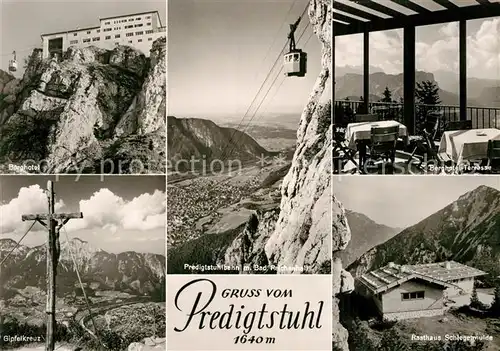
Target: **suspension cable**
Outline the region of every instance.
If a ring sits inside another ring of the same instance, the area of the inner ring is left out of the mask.
[[[233,132],[228,142],[224,148],[221,154],[221,160],[223,160],[228,156],[224,153],[232,143],[234,137],[239,128],[250,111],[254,103],[257,99],[265,84],[268,80],[271,75],[274,68],[277,64],[282,58],[282,56],[286,49],[288,44],[288,39],[283,47],[273,65],[269,71],[264,81],[260,87],[257,93],[243,116],[243,117],[236,128],[234,128]],[[309,0],[300,17],[301,20],[306,13],[309,7]],[[281,72],[283,68],[279,71]],[[234,151],[234,145],[233,148]]]
[[[35,225],[36,221],[33,221],[30,227],[29,228],[21,238],[16,244],[12,250],[4,257],[0,263],[0,267],[2,265],[13,252],[14,251],[19,247],[21,242],[26,236],[33,227]]]
[[[69,237],[65,227],[63,227],[63,229],[65,233],[66,241],[68,245],[68,249],[70,253],[71,258],[73,262],[75,271],[81,288],[89,315],[90,318],[95,332],[95,336],[101,345],[105,348],[107,348],[99,337],[98,329],[97,329],[96,325],[91,309],[85,289],[79,273],[78,268],[75,257],[71,248]]]

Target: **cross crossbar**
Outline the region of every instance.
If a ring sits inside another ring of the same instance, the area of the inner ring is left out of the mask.
[[[22,221],[35,220],[48,220],[51,218],[56,220],[60,219],[64,220],[65,219],[72,219],[83,218],[83,213],[81,212],[77,212],[79,213],[55,213],[51,215],[47,214],[34,214],[22,215]]]

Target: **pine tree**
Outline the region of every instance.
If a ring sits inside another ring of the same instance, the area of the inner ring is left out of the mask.
[[[392,94],[390,90],[386,87],[383,93],[383,98],[379,101],[387,103],[391,103],[393,102],[392,98]]]
[[[476,286],[474,286],[473,289],[470,301],[470,307],[474,308],[478,308],[478,309],[482,308],[482,304],[478,298]]]
[[[496,284],[494,292],[494,299],[491,305],[490,310],[492,314],[496,317],[500,317],[500,282],[499,280]]]
[[[422,130],[424,127],[429,113],[439,110],[438,106],[441,102],[439,95],[439,88],[434,81],[422,81],[421,83],[417,82],[415,91],[416,103],[420,105],[416,109],[416,113],[417,121],[416,119],[417,130]]]
[[[439,88],[435,82],[431,81],[422,81],[421,83],[417,82],[415,91],[417,103],[421,104],[430,105],[439,105],[441,102],[439,95]]]

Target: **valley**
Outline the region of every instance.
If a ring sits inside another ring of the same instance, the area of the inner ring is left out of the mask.
[[[126,349],[129,344],[151,337],[165,337],[164,323],[166,311],[165,304],[165,258],[161,255],[137,253],[132,251],[118,254],[112,254],[93,247],[80,239],[75,238],[68,242],[63,243],[57,277],[56,296],[56,318],[58,325],[58,341],[82,346],[91,349],[96,341],[95,336],[97,330],[100,342],[115,342],[118,350]],[[45,260],[44,247],[27,247],[22,245],[6,261],[0,272],[1,289],[0,294],[0,315],[2,335],[18,335],[22,330],[24,334],[45,338],[46,305],[45,274],[44,270]],[[76,252],[75,257],[82,280],[84,292],[80,286],[69,255],[69,251]],[[12,248],[12,240],[3,238],[0,242],[0,259]],[[2,349],[21,347],[22,343],[1,344]]]
[[[246,226],[250,218],[257,213],[279,208],[281,198],[280,187],[281,181],[288,171],[293,157],[296,133],[279,122],[269,126],[255,125],[248,129],[249,135],[231,128],[239,126],[226,122],[223,127],[207,120],[187,119],[175,119],[171,116],[172,125],[171,129],[177,131],[177,137],[172,133],[170,138],[173,151],[168,152],[170,156],[188,159],[206,159],[210,166],[196,167],[190,171],[175,169],[171,171],[168,177],[167,196],[168,200],[167,213],[167,243],[168,273],[189,273],[183,267],[187,264],[216,264],[224,255],[225,251]],[[222,158],[217,169],[211,167],[218,157]],[[266,141],[272,151],[261,146],[259,141]],[[231,155],[237,156],[236,165],[232,169]],[[234,134],[234,147],[228,147]]]

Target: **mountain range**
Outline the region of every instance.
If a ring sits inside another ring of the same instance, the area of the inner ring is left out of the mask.
[[[344,266],[348,266],[363,254],[372,248],[388,240],[403,229],[398,228],[394,228],[377,223],[365,215],[350,210],[346,210],[346,215],[347,221],[351,230],[351,239],[345,250],[339,252],[339,257],[341,259]]]
[[[376,246],[365,253],[347,268],[353,275],[358,276],[367,271],[381,267],[391,262],[402,264],[421,264],[451,260],[470,265],[490,274],[484,280],[491,280],[500,275],[500,191],[486,186],[479,186],[478,188],[466,193],[447,206],[412,226],[405,229],[390,239]]]
[[[142,295],[151,293],[161,285],[165,278],[165,256],[157,254],[141,253],[130,251],[117,254],[110,253],[94,247],[88,243],[77,238],[73,238],[68,242],[61,243],[61,250],[57,278],[57,295],[63,295],[77,291],[79,288],[77,276],[71,254],[73,254],[83,282],[94,290],[113,290]],[[1,288],[3,292],[12,289],[22,289],[28,286],[33,286],[46,290],[46,259],[45,246],[28,247],[20,245],[7,259],[3,264],[0,273]],[[0,244],[0,261],[16,246],[16,242],[10,239],[1,239]]]
[[[212,121],[207,119],[195,118],[179,118],[172,116],[167,116],[167,154],[168,160],[173,160],[177,159],[188,160],[192,158],[199,160],[205,159],[209,160],[220,159],[218,160],[237,159],[243,160],[248,159],[254,159],[270,153],[262,147],[249,135],[234,128],[221,127]]]
[[[467,79],[468,104],[471,106],[486,107],[500,107],[500,81],[491,79],[481,79],[472,77]],[[336,67],[335,74],[335,95],[337,100],[348,98],[351,100],[358,100],[363,93],[363,72],[361,67],[355,66],[348,66],[344,67]],[[436,82],[439,88],[439,95],[443,105],[458,105],[459,101],[459,88],[458,73],[454,73],[445,71],[437,71],[433,73],[421,71],[416,71],[415,76],[416,82],[421,82],[427,80]],[[397,101],[403,96],[403,74],[387,74],[377,67],[370,67],[370,101],[377,101],[381,98],[386,87],[391,91],[393,99]]]

